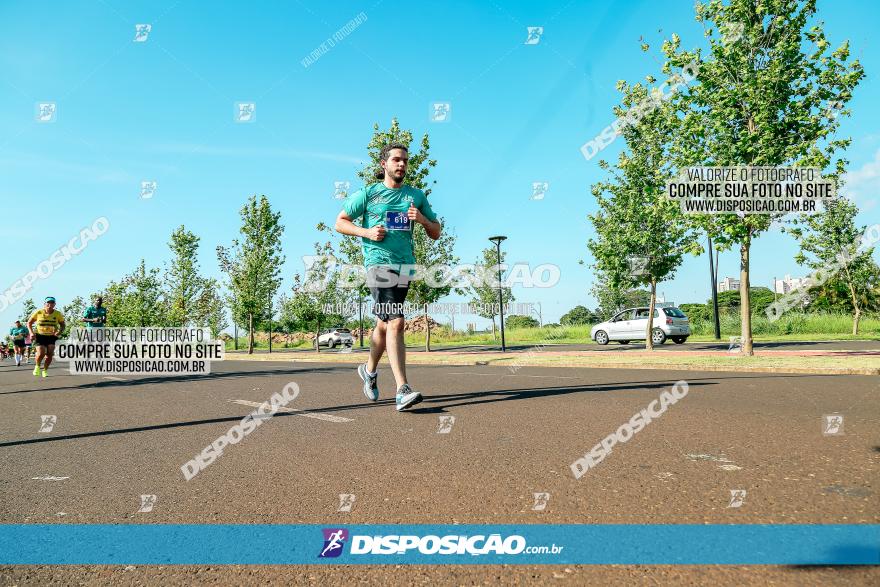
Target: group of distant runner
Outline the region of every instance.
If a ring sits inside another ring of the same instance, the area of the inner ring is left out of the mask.
[[[47,377],[49,367],[54,357],[55,343],[65,330],[65,319],[61,312],[56,309],[56,299],[50,296],[45,298],[43,307],[33,312],[24,325],[20,320],[16,320],[9,331],[7,339],[0,347],[2,358],[14,357],[16,366],[29,363],[33,346],[36,346],[35,366],[33,372],[34,377]],[[94,328],[105,327],[107,314],[102,297],[97,296],[93,305],[86,309],[82,318],[87,327]],[[12,348],[8,348],[11,342]]]

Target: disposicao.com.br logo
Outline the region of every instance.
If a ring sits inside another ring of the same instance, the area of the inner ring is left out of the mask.
[[[460,555],[469,554],[475,556],[485,555],[560,554],[564,547],[553,544],[549,546],[528,546],[524,537],[519,535],[509,535],[505,537],[499,534],[469,536],[463,535],[421,535],[351,535],[349,555],[400,555],[407,554],[436,555]],[[337,557],[343,552],[345,543],[349,536],[347,530],[338,528],[323,529],[324,541],[319,558]]]

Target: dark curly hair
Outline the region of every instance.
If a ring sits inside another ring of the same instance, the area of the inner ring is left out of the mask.
[[[400,143],[390,143],[381,150],[379,157],[380,161],[386,161],[391,151],[395,149],[401,149],[408,153],[408,148],[404,145]],[[384,169],[380,166],[375,174],[376,180],[384,180],[385,174]]]

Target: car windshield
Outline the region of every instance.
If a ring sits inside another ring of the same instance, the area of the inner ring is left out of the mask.
[[[664,313],[668,316],[676,318],[685,318],[686,316],[680,309],[673,307],[668,308],[664,308]]]
[[[350,333],[350,330],[348,329],[335,329],[335,332],[340,333]]]

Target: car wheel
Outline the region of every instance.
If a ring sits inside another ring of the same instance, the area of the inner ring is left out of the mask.
[[[336,345],[336,341],[335,340],[331,340],[329,344],[329,348],[331,349],[335,349]]]
[[[595,333],[595,341],[600,345],[607,345],[609,341],[608,334],[604,331],[600,330]]]
[[[687,337],[673,337],[672,339],[674,343],[679,344],[683,344],[686,340]]]
[[[616,341],[620,344],[625,345],[625,344],[629,344],[630,341],[626,340],[619,340],[621,341]]]
[[[661,345],[665,343],[666,339],[666,335],[662,330],[658,328],[654,328],[652,331],[652,337],[651,339],[653,344],[657,345]]]

